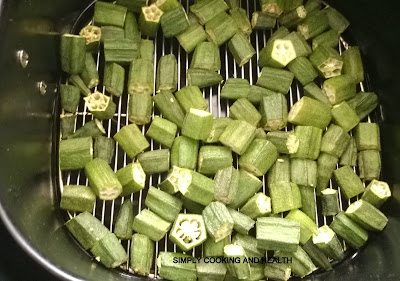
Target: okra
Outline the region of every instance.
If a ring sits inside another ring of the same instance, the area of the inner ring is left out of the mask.
[[[303,5],[297,7],[295,7],[287,12],[286,12],[279,16],[278,20],[279,24],[284,26],[288,28],[291,28],[300,23],[307,15],[307,11]]]
[[[114,116],[116,109],[116,105],[109,96],[107,96],[99,92],[94,92],[94,93],[84,98],[84,100],[88,109],[92,114],[95,118],[102,120],[106,119],[110,119]]]
[[[115,141],[111,138],[110,138],[103,136],[97,136],[94,140],[94,158],[100,158],[104,160],[109,164],[110,164],[114,155],[115,147]]]
[[[157,261],[157,265],[160,277],[168,280],[185,281],[196,281],[197,279],[196,264],[191,262],[187,263],[176,263],[175,260],[183,259],[192,258],[191,256],[184,254],[180,253],[168,252],[160,252]]]
[[[267,40],[267,44],[268,44],[276,40],[277,39],[282,39],[286,36],[290,34],[290,32],[287,27],[281,26],[276,31],[271,34],[271,37]]]
[[[232,203],[236,195],[238,189],[239,179],[239,173],[234,167],[230,166],[231,167],[224,168],[217,171],[214,180],[214,199],[223,203],[228,204]]]
[[[131,249],[131,257],[130,268],[135,272],[141,275],[146,275],[150,274],[150,271],[152,266],[154,254],[154,242],[149,239],[146,235],[138,234],[140,233],[136,233],[132,236]]]
[[[360,121],[360,120],[355,111],[346,101],[344,101],[332,107],[332,119],[333,123],[339,126],[346,132],[347,132],[354,128]]]
[[[203,140],[207,139],[211,131],[213,122],[213,114],[206,111],[193,108],[190,108],[189,112],[185,116],[182,126],[182,135],[192,138],[196,140]]]
[[[269,14],[257,11],[254,11],[252,15],[251,22],[252,28],[255,30],[264,30],[273,29],[276,25],[276,17],[269,15]]]
[[[156,83],[156,88],[157,92],[162,91],[170,91],[174,92],[177,88],[177,62],[176,58],[174,54],[169,54],[161,57],[158,62],[157,70]]]
[[[354,137],[351,137],[351,140],[350,140],[346,149],[342,155],[339,162],[340,165],[345,166],[343,165],[356,166],[357,164],[357,148]]]
[[[272,94],[268,96],[262,98],[259,109],[261,116],[260,126],[265,130],[270,131],[277,131],[282,129],[286,127],[287,123],[288,115],[287,100],[283,94],[278,93],[276,94]]]
[[[181,200],[165,192],[154,187],[150,186],[146,198],[145,203],[148,208],[155,213],[164,219],[170,222],[174,222],[178,215],[181,209],[183,204]]]
[[[273,94],[277,94],[276,92],[269,90],[265,88],[254,85],[251,85],[250,88],[250,92],[247,97],[248,100],[252,103],[256,105],[261,103],[260,102],[262,101],[262,98]]]
[[[334,189],[330,189],[328,188],[321,191],[321,195],[322,215],[327,216],[331,216],[335,215],[340,211],[338,199],[338,191]]]
[[[322,11],[315,11],[315,12],[307,16],[297,27],[298,32],[299,32],[303,35],[306,40],[311,39],[321,34],[322,33],[330,27],[329,22],[329,20],[326,14]]]
[[[90,95],[91,94],[91,90],[87,87],[79,75],[71,75],[68,79],[68,80],[71,84],[79,89],[82,95],[86,97]]]
[[[303,5],[303,0],[294,0],[290,1],[286,1],[284,5],[284,12],[290,11],[297,8],[298,7],[302,5]]]
[[[263,67],[259,77],[258,78],[256,85],[266,88],[270,90],[285,94],[288,92],[292,83],[294,76],[292,73],[286,70],[268,67]]]
[[[249,96],[251,87],[250,86],[249,81],[245,79],[235,78],[229,78],[225,83],[222,89],[220,94],[222,98],[231,99],[247,98]]]
[[[154,62],[154,44],[153,40],[147,39],[143,39],[140,41],[139,54],[139,58],[145,59],[149,61]]]
[[[269,189],[271,198],[272,212],[275,214],[280,213],[294,209],[302,208],[301,194],[299,188],[297,184],[290,182],[280,181],[270,184],[269,185]]]
[[[364,187],[360,179],[350,166],[344,166],[334,171],[334,175],[339,186],[347,199],[349,199],[364,192]]]
[[[382,181],[380,181],[373,179],[368,185],[365,190],[361,198],[362,199],[367,202],[371,204],[377,208],[380,208],[386,201],[390,196],[391,198],[391,192],[389,187],[387,183]]]
[[[239,67],[241,67],[245,64],[253,57],[256,52],[246,36],[240,32],[238,32],[231,38],[228,44],[229,51],[230,51]]]
[[[60,206],[61,209],[77,212],[92,212],[94,205],[96,201],[96,196],[93,192],[91,188],[87,186],[77,185],[63,185],[63,190],[61,195]]]
[[[205,261],[205,259],[200,259],[200,261],[196,264],[197,276],[199,281],[206,281],[210,280],[217,281],[224,281],[227,270],[226,265],[219,263],[211,263]]]
[[[236,195],[233,199],[233,200],[228,206],[229,208],[236,209],[240,207],[244,204],[260,189],[262,185],[262,181],[261,181],[256,177],[248,172],[244,170],[240,169],[239,172],[239,181],[238,186],[242,187],[238,189]]]
[[[73,113],[75,113],[79,105],[80,99],[81,98],[80,91],[76,86],[70,85],[61,84],[60,87],[61,107],[66,111]]]
[[[240,31],[247,37],[249,37],[252,32],[252,27],[249,18],[248,18],[246,10],[243,9],[238,7],[230,7],[229,13],[234,20]]]
[[[312,160],[307,159],[293,158],[292,160],[291,158],[290,173],[290,177],[292,182],[299,185],[314,187],[314,189],[317,185],[317,162]]]
[[[258,193],[257,193],[253,196],[240,208],[240,212],[248,216],[253,219],[255,219],[262,216],[265,216],[271,213],[271,201],[270,197],[267,196],[261,192],[260,192]]]
[[[127,12],[124,27],[124,32],[125,38],[135,41],[139,42],[141,38],[140,32],[138,24],[137,19],[134,13],[130,12]],[[135,2],[141,2],[139,1],[134,1]],[[130,2],[134,2],[132,1],[130,1]],[[144,0],[146,1],[148,0]]]
[[[298,32],[292,32],[290,33],[281,39],[288,40],[292,42],[295,52],[296,57],[302,57],[309,56],[312,52],[312,50],[310,46],[302,35]]]
[[[95,138],[101,136],[105,134],[105,130],[103,126],[101,121],[97,119],[95,119],[86,123],[81,127],[78,129],[71,135],[67,138],[76,138],[91,137]]]
[[[135,13],[140,13],[142,7],[147,6],[149,1],[147,0],[137,0],[133,1],[129,0],[116,0],[117,4],[125,7],[129,10],[128,11]]]
[[[203,256],[206,257],[222,257],[224,254],[224,247],[229,244],[229,236],[228,236],[218,242],[215,242],[213,238],[209,237],[206,240],[203,245]]]
[[[306,85],[312,82],[318,75],[317,71],[314,68],[311,62],[305,57],[299,57],[291,61],[288,65],[288,69],[293,73],[295,78],[303,85]]]
[[[290,160],[288,156],[284,155],[283,156],[279,156],[275,163],[274,164],[269,171],[267,180],[269,188],[271,189],[271,185],[277,183],[283,182],[288,183],[290,182]],[[272,194],[271,190],[270,194]]]
[[[85,38],[80,36],[69,34],[63,34],[61,37],[60,49],[61,61],[61,69],[69,74],[80,74],[84,69],[86,53],[86,42]]]
[[[257,128],[256,131],[255,139],[262,139],[266,140],[267,136],[266,132],[261,128]]]
[[[200,24],[204,25],[205,24],[214,18],[219,14],[229,9],[228,5],[222,0],[207,0],[203,1],[200,1],[190,6],[190,11],[195,14],[198,19]]]
[[[297,209],[293,209],[295,210],[292,210],[287,214],[285,218],[288,219],[298,222],[300,225],[300,242],[301,244],[305,244],[312,236],[317,230],[318,228],[314,221],[301,211]]]
[[[340,127],[336,125],[332,124],[328,127],[327,131],[324,134],[321,141],[321,152],[325,152],[330,154],[338,158],[340,158],[343,153],[347,147],[348,144],[351,138],[349,134]]]
[[[168,147],[171,147],[174,141],[177,130],[177,125],[169,121],[158,116],[155,116],[146,134],[147,135],[158,142]]]
[[[144,189],[146,179],[146,175],[141,166],[139,162],[130,163],[130,164],[120,169],[116,173],[116,175],[123,188],[121,196],[126,196]]]
[[[150,123],[152,112],[153,106],[153,102],[152,98],[149,94],[145,93],[136,93],[138,94],[131,95],[129,99],[128,112],[128,120],[133,123],[139,125],[144,125]]]
[[[339,12],[335,9],[330,6],[327,6],[323,11],[326,15],[327,16],[330,27],[338,33],[340,34],[344,32],[348,27],[350,24],[346,18]]]
[[[60,118],[61,135],[62,139],[67,139],[70,135],[74,134],[75,120],[76,120],[75,115],[71,114],[67,114],[69,115],[61,115]]]
[[[139,46],[140,43],[130,39],[126,39],[116,40],[113,39],[109,40],[104,40],[104,55],[106,63],[109,62],[113,62],[121,64],[128,64],[135,60],[138,56]]]
[[[232,209],[228,209],[231,215],[234,222],[234,230],[242,234],[247,235],[251,228],[252,229],[254,227],[255,223],[255,221],[249,217],[237,211]]]
[[[244,121],[238,120],[234,120],[230,122],[220,137],[219,140],[221,143],[228,147],[237,154],[242,155],[247,149],[249,147],[255,136],[256,127],[255,127]]]
[[[96,25],[103,26],[112,26],[123,27],[125,22],[126,12],[127,14],[127,8],[125,7],[106,2],[98,1],[95,5],[94,17],[94,21]]]
[[[201,244],[206,240],[207,236],[206,232],[205,223],[201,215],[189,214],[179,214],[176,219],[172,227],[171,231],[169,235],[170,240],[176,244],[184,251],[188,251]]]
[[[343,59],[336,50],[330,47],[326,47],[325,45],[319,45],[313,52],[310,56],[309,59],[314,66],[324,78],[329,78],[339,76],[341,75],[343,66]]]
[[[134,217],[133,210],[133,206],[132,201],[128,200],[125,200],[123,204],[122,204],[117,217],[114,230],[114,233],[119,239],[124,240],[130,240],[132,237],[133,232],[131,226],[133,222]]]
[[[227,268],[229,273],[233,276],[239,279],[248,279],[250,276],[250,267],[249,263],[246,262],[247,258],[247,256],[242,246],[238,245],[234,245],[230,244],[231,245],[226,245],[224,248],[224,257],[229,259],[234,258],[234,259],[240,261],[237,263],[227,263]]]
[[[266,264],[265,267],[264,272],[264,276],[270,280],[286,281],[290,279],[291,273],[291,269],[290,265],[283,263],[284,264],[272,263],[270,264]]]
[[[347,101],[347,102],[355,111],[360,120],[362,120],[367,116],[377,107],[378,103],[378,99],[377,95],[373,92],[361,92],[357,94],[354,97]]]
[[[289,136],[286,143],[289,153],[292,157],[304,159],[316,160],[319,156],[322,138],[322,130],[316,127],[310,126],[296,126],[294,133]]]
[[[329,257],[335,260],[339,260],[343,259],[344,255],[344,251],[342,246],[338,238],[333,230],[326,225],[325,225],[321,227],[320,227],[317,232],[313,235],[313,239],[312,240],[315,245]]]
[[[59,155],[60,169],[61,171],[66,170],[75,170],[84,168],[86,164],[90,162],[93,158],[93,142],[91,137],[85,137],[79,138],[68,139],[60,141],[59,148]]]
[[[101,33],[101,28],[98,27],[93,25],[88,25],[81,29],[82,30],[78,33],[81,37],[85,38],[86,44],[86,51],[93,53],[98,51],[102,34]]]
[[[178,186],[179,174],[181,170],[182,169],[176,166],[172,166],[172,167],[165,178],[164,178],[162,182],[158,184],[158,187],[163,191],[169,194],[174,194],[178,192],[179,190]],[[184,197],[181,197],[183,202]]]
[[[136,232],[147,236],[153,241],[157,242],[161,240],[167,233],[171,227],[171,223],[165,220],[156,214],[149,210],[144,209],[133,219],[132,229]]]
[[[359,151],[366,150],[376,150],[380,151],[381,150],[380,139],[380,133],[379,126],[375,123],[366,123],[362,122],[364,123],[359,123],[355,128],[354,134],[358,152]]]
[[[155,37],[160,25],[160,20],[164,13],[161,9],[157,7],[157,5],[153,3],[149,6],[145,6],[141,8],[141,12],[139,18],[139,25],[141,32],[143,36],[151,37]]]
[[[244,98],[239,98],[241,99],[236,100],[229,109],[230,114],[234,119],[241,120],[245,121],[252,125],[257,127],[258,124],[261,119],[261,115],[257,110],[248,100]]]
[[[305,96],[304,96],[292,106],[288,114],[288,121],[293,124],[305,126],[313,126],[321,129],[325,129],[331,121],[332,116],[330,111],[331,107],[330,106],[319,101]]]
[[[327,96],[331,104],[335,105],[340,103],[355,96],[356,94],[356,86],[353,82],[351,77],[348,75],[341,75],[329,79],[324,81],[323,86],[323,90]]]
[[[167,12],[179,6],[181,6],[180,5],[179,1],[175,0],[159,0],[155,1],[155,3],[162,11]]]
[[[163,35],[167,38],[178,35],[179,34],[186,30],[189,26],[189,22],[185,9],[180,5],[176,7],[167,11],[165,11],[160,20],[162,29],[163,31]]]
[[[198,156],[198,160],[197,169],[199,173],[210,175],[214,175],[218,172],[216,171],[232,166],[233,160],[232,154],[231,150],[227,147],[221,146],[216,146],[210,145],[212,146],[201,146]]]
[[[128,84],[128,93],[132,95],[132,94],[143,93],[150,94],[153,92],[154,84],[154,67],[153,62],[146,59],[139,58],[133,61],[130,66]]]
[[[190,110],[190,108],[200,109],[201,110],[205,110],[208,108],[208,104],[204,97],[203,96],[200,90],[197,86],[186,86],[182,88],[177,92],[176,92],[175,96],[185,113],[188,113]]]
[[[214,143],[218,142],[220,136],[228,125],[232,120],[231,118],[227,117],[219,117],[221,118],[217,118],[213,119],[213,126],[210,133],[208,137],[204,142],[209,143]]]
[[[197,86],[200,88],[202,88],[218,84],[222,82],[223,80],[222,76],[216,72],[210,70],[189,68],[187,71],[187,81],[189,86]]]
[[[335,48],[337,47],[339,43],[339,39],[340,35],[334,30],[333,29],[329,29],[329,30],[319,35],[312,40],[312,48],[314,51],[317,47],[322,45],[328,48]],[[345,68],[345,66],[342,67]]]
[[[225,205],[220,202],[212,202],[203,210],[202,214],[208,234],[213,238],[216,243],[222,240],[226,237],[230,235],[233,229],[234,222],[228,210]]]
[[[105,67],[104,68],[104,73],[103,84],[107,92],[108,92],[115,96],[119,97],[123,94],[124,90],[125,76],[125,70],[123,67],[116,63],[106,63]]]
[[[101,32],[102,36],[101,37],[101,41],[103,42],[106,40],[112,40],[112,39],[116,40],[120,40],[125,38],[125,32],[123,28],[114,26],[102,26],[101,28]]]
[[[219,51],[218,46],[211,42],[202,42],[197,45],[193,54],[192,60],[189,68],[209,70],[212,71],[216,71],[220,70],[221,66],[220,55]]]
[[[188,53],[192,52],[199,43],[205,41],[207,37],[207,35],[204,29],[200,24],[196,23],[195,24],[191,24],[185,31],[175,37],[177,38],[179,43],[186,52]]]
[[[351,247],[355,249],[359,249],[367,242],[368,238],[368,232],[360,226],[347,216],[345,212],[341,211],[335,217],[335,218],[330,225],[330,228],[340,237]]]
[[[142,133],[136,124],[131,124],[125,126],[118,131],[114,136],[114,140],[116,140],[122,148],[127,154],[130,158],[134,158],[138,154],[143,151],[150,146],[147,140],[142,134]]]
[[[291,61],[296,58],[296,54],[294,46],[292,41],[288,39],[283,38],[279,38],[266,44],[266,46],[260,51],[258,63],[260,67],[266,67],[266,66],[278,68],[282,68],[286,66]]]
[[[183,122],[185,115],[185,114],[174,95],[169,91],[163,91],[153,96],[153,100],[155,104],[155,105],[163,116],[168,120],[174,123],[180,128],[182,127]]]
[[[360,178],[366,181],[370,181],[374,179],[379,179],[379,177],[381,169],[381,163],[380,152],[376,150],[363,150],[358,153],[358,166],[359,170]]]
[[[128,255],[116,236],[112,233],[105,234],[105,236],[95,243],[91,249],[92,254],[95,256],[95,259],[102,263],[105,267],[110,268],[115,268],[128,261]]]
[[[258,242],[256,238],[252,236],[239,233],[236,234],[236,235],[232,237],[232,243],[230,244],[238,245],[242,246],[247,256],[250,258],[254,257],[261,258],[265,255],[265,251],[259,248],[257,244],[258,244]]]
[[[181,194],[189,199],[193,201],[201,204],[205,206],[209,205],[214,198],[214,181],[211,179],[197,172],[186,169],[182,169],[179,171],[178,182],[178,188]]]
[[[319,195],[321,191],[326,189],[334,171],[336,169],[338,162],[338,158],[335,156],[324,152],[319,155],[317,163],[317,183],[316,190],[318,195]]]
[[[170,154],[169,149],[162,149],[158,150],[148,151],[138,154],[137,158],[143,169],[146,174],[150,174],[167,172],[169,170],[170,164]]]
[[[332,269],[332,267],[328,258],[326,254],[313,243],[312,239],[309,239],[302,247],[303,249],[307,254],[315,265],[322,268],[327,271]]]
[[[314,82],[312,82],[304,86],[303,87],[304,91],[304,95],[308,97],[312,98],[326,104],[330,105],[328,98],[321,88],[317,86]]]
[[[174,166],[195,170],[197,165],[199,149],[199,141],[190,138],[185,136],[178,136],[173,142],[171,150],[171,165]]]
[[[315,222],[316,222],[316,204],[315,193],[314,195],[315,190],[313,187],[305,186],[299,186],[299,189],[301,197],[301,206],[300,210],[303,212],[310,218]]]
[[[277,256],[282,257],[291,258],[292,261],[290,265],[292,273],[293,273],[302,278],[303,277],[309,274],[315,270],[316,268],[312,261],[308,255],[303,249],[302,247],[298,246],[296,251],[294,252],[286,252],[282,251],[278,252]]]
[[[285,9],[285,5],[287,1],[281,0],[261,0],[260,3],[261,7],[261,11],[277,18],[279,16],[283,13]]]
[[[322,1],[320,0],[308,0],[304,5],[305,8],[308,14],[312,14],[310,13],[321,10],[322,5]]]
[[[279,153],[284,154],[289,154],[289,151],[286,144],[289,137],[292,133],[293,132],[277,131],[270,131],[272,132],[268,132],[266,136],[266,139],[273,143],[277,149]]]
[[[213,15],[215,13],[216,16],[205,24],[205,29],[207,34],[208,40],[214,43],[219,46],[226,42],[235,35],[238,30],[237,26],[234,19],[225,12],[222,12],[216,15],[215,11],[212,11]],[[210,0],[213,1],[223,1],[221,0]],[[209,0],[204,0],[207,1]]]

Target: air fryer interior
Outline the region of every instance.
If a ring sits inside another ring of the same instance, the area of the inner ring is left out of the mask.
[[[89,257],[77,244],[62,225],[68,217],[58,209],[59,187],[62,180],[85,182],[84,176],[64,174],[60,178],[57,163],[57,144],[59,137],[58,119],[59,111],[56,89],[60,76],[57,50],[59,34],[81,27],[89,21],[92,13],[91,8],[78,17],[90,3],[83,1],[68,1],[67,8],[64,1],[38,1],[9,1],[3,4],[0,30],[3,35],[3,44],[0,55],[0,128],[0,156],[1,161],[0,180],[0,212],[5,223],[18,242],[43,265],[58,275],[71,280],[121,280],[138,278],[119,270],[108,270]],[[399,248],[396,244],[399,226],[396,185],[399,181],[396,173],[399,151],[397,141],[399,137],[395,106],[397,99],[393,77],[396,63],[392,58],[393,53],[395,25],[390,32],[390,9],[388,0],[381,3],[381,9],[377,10],[373,3],[337,1],[331,4],[346,16],[352,24],[343,36],[350,45],[357,45],[361,48],[367,75],[365,90],[374,90],[379,96],[383,110],[377,109],[370,117],[381,125],[383,148],[383,179],[389,182],[393,188],[393,197],[384,208],[384,212],[390,216],[389,224],[382,234],[371,235],[366,247],[336,266],[332,272],[315,273],[305,280],[323,280],[396,279],[400,276],[400,270],[394,266],[400,262],[396,253]],[[255,83],[258,73],[256,58],[242,68],[237,68],[224,45],[221,49],[222,77],[244,77]],[[190,58],[173,40],[163,40],[160,36],[156,42],[156,60],[163,54],[174,52],[180,62],[180,70],[188,69]],[[116,100],[118,115],[115,119],[103,123],[110,136],[127,123],[126,108],[126,97]],[[108,227],[112,219],[111,213],[118,211],[121,200],[113,202],[97,202],[96,214]],[[227,107],[225,100],[218,104],[220,87],[204,90],[205,97],[212,97],[209,110],[216,116],[225,116]],[[268,34],[256,33],[250,38],[257,51],[263,47]],[[29,65],[24,69],[15,57],[18,50],[25,50],[29,55]],[[91,119],[82,106],[77,121],[78,127]],[[119,168],[129,160],[119,148],[115,168]],[[142,208],[145,195],[144,191],[141,195],[134,194],[136,212]],[[298,89],[295,85],[287,96],[292,105],[298,98]],[[177,248],[162,239],[157,249],[173,251]],[[41,94],[38,87],[42,81],[47,85],[46,94]],[[154,185],[161,179],[157,176],[148,179],[148,185]],[[184,74],[181,70],[180,87],[185,85]],[[241,1],[244,7],[259,1]],[[152,149],[160,148],[158,144],[153,143]]]

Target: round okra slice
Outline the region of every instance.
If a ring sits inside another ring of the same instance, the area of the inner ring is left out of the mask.
[[[343,61],[338,60],[334,58],[329,58],[317,68],[323,73],[325,78],[328,78],[337,76],[341,74],[341,70],[343,65]]]
[[[204,221],[202,215],[188,214],[179,214],[175,221],[169,236],[171,240],[179,246],[183,251],[188,251],[197,246],[201,244],[206,240],[207,236]]]
[[[97,91],[87,97],[84,98],[85,101],[89,111],[93,114],[93,116],[100,120],[107,119],[111,119],[113,116],[116,110],[116,105],[111,99],[111,98]]]
[[[99,42],[101,38],[101,28],[96,26],[91,25],[87,25],[81,30],[79,34],[80,36],[85,38],[86,42],[86,45],[90,45],[90,44],[95,42]]]
[[[296,54],[295,49],[291,40],[277,39],[276,39],[273,44],[273,50],[272,48],[271,58],[284,67],[285,66],[290,62],[296,58]]]

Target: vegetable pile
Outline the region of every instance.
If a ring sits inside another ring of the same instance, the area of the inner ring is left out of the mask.
[[[379,125],[365,119],[378,105],[377,96],[374,92],[357,92],[357,84],[365,79],[359,47],[350,47],[340,55],[337,50],[340,34],[346,30],[350,23],[333,7],[323,7],[318,0],[272,0],[260,0],[261,10],[253,13],[250,20],[238,0],[196,0],[188,13],[177,0],[158,0],[148,5],[147,0],[117,0],[115,4],[99,1],[95,4],[93,25],[85,26],[78,35],[64,34],[61,39],[61,67],[68,76],[68,83],[60,86],[62,114],[61,119],[62,139],[59,146],[60,170],[67,171],[84,169],[90,186],[64,185],[60,205],[61,209],[81,213],[66,222],[66,226],[83,247],[91,252],[99,262],[110,268],[116,268],[129,260],[120,240],[131,240],[130,268],[139,274],[149,275],[153,264],[155,243],[167,236],[185,253],[202,244],[204,257],[223,257],[244,260],[248,258],[265,258],[267,252],[277,258],[292,258],[292,263],[275,264],[247,263],[175,263],[176,258],[192,257],[183,253],[161,252],[157,258],[158,274],[165,279],[176,280],[258,280],[266,278],[273,280],[288,280],[291,274],[304,277],[319,267],[330,271],[331,261],[344,259],[343,241],[352,248],[359,249],[367,242],[369,231],[382,231],[389,220],[379,209],[391,195],[388,184],[379,180],[381,166]],[[257,53],[248,39],[253,30],[272,29],[279,25],[259,53],[258,62],[261,71],[255,86],[240,78],[227,78],[220,92],[220,98],[230,100],[229,117],[214,118],[200,89],[222,83],[219,45],[226,44],[238,67],[245,65]],[[155,62],[153,40],[160,27],[165,38],[175,37],[185,52],[193,52],[190,68],[186,72],[187,87],[178,87],[178,63],[174,54],[163,55]],[[92,213],[96,200],[113,200],[119,197],[125,197],[111,233]],[[117,111],[113,99],[129,93],[128,123],[111,138],[106,137],[102,120],[112,119]],[[76,110],[82,100],[94,119],[75,131]],[[110,167],[117,144],[132,161],[116,172]],[[295,79],[304,90],[304,95],[290,108],[285,97]],[[146,189],[145,208],[135,217],[130,195]],[[162,174],[163,181],[156,187],[147,185],[146,175]],[[333,218],[331,223],[318,227],[316,206],[321,206],[320,214]],[[100,49],[104,65],[101,82],[95,57]],[[339,199],[342,195],[350,201],[347,210],[343,211]],[[150,150],[149,138],[162,145],[162,149]],[[264,175],[268,194],[260,191]],[[138,125],[149,125],[144,136]],[[340,188],[335,190],[329,182],[334,179]],[[153,103],[161,116],[153,116]],[[103,93],[96,90],[98,85],[104,85]],[[323,79],[322,88],[317,85],[319,79]]]

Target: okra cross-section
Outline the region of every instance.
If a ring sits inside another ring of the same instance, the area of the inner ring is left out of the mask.
[[[244,205],[240,208],[240,212],[248,216],[253,219],[257,218],[258,217],[265,216],[271,213],[271,201],[270,197],[267,196],[261,192],[260,192],[258,193],[257,193],[248,200],[245,205]]]
[[[322,251],[329,257],[335,260],[341,260],[344,256],[344,251],[342,246],[338,238],[335,233],[329,226],[325,225],[321,227],[320,227],[317,232],[313,235],[313,243]]]
[[[150,146],[150,145],[136,124],[132,124],[122,127],[119,132],[114,135],[114,138],[124,150],[130,158],[134,158],[137,154],[143,151]]]
[[[88,25],[81,29],[79,33],[80,36],[85,38],[86,42],[86,51],[91,52],[93,52],[92,53],[97,51],[99,47],[101,36],[101,30],[102,29],[97,26],[92,25]]]
[[[234,222],[227,208],[223,203],[219,202],[212,202],[203,210],[202,214],[208,234],[213,238],[216,243],[220,241],[231,234],[234,226]]]
[[[319,45],[314,51],[309,58],[311,62],[317,69],[322,75],[325,78],[329,78],[341,75],[341,73],[343,66],[343,59],[335,49],[322,45]]]
[[[163,219],[151,211],[146,209],[144,209],[135,217],[132,226],[132,228],[135,232],[146,235],[152,240],[156,242],[160,241],[167,233],[171,227],[171,223]]]
[[[88,109],[93,115],[96,118],[101,120],[106,119],[111,119],[114,115],[116,111],[116,105],[109,96],[107,96],[99,92],[96,92],[84,98],[86,104]]]
[[[158,30],[160,24],[160,20],[164,12],[155,5],[157,4],[152,4],[149,6],[145,6],[141,8],[141,12],[139,18],[139,24],[142,36],[146,36],[151,37],[155,37]]]
[[[255,136],[256,127],[251,125],[245,121],[238,120],[234,120],[230,122],[220,137],[219,140],[221,143],[231,148],[236,154],[242,155],[247,149],[249,147]]]
[[[175,221],[170,233],[169,238],[180,247],[183,251],[188,251],[201,244],[206,240],[207,236],[205,225],[202,215],[188,214],[179,214]]]
[[[261,50],[259,59],[258,64],[262,67],[268,66],[278,68],[283,68],[294,59],[296,58],[296,54],[294,46],[292,40],[280,39],[276,39],[275,41],[269,42],[263,50]]]
[[[368,185],[363,194],[362,197],[363,200],[368,202],[374,206],[378,208],[380,208],[386,201],[391,196],[391,192],[389,186],[386,182],[376,180],[372,180]]]

